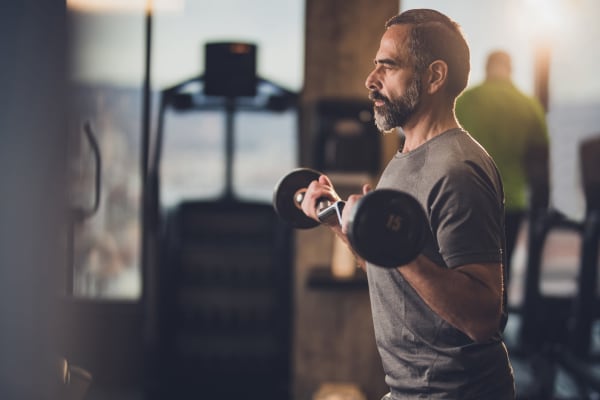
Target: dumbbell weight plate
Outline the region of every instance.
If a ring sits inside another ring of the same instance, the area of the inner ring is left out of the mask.
[[[376,265],[387,268],[394,268],[405,264],[415,259],[422,250],[425,242],[428,223],[426,215],[422,207],[415,198],[403,192],[389,189],[379,189],[365,195],[357,202],[350,217],[348,235],[350,243],[359,256]]]
[[[311,182],[319,179],[321,173],[317,171],[307,168],[299,168],[282,177],[275,187],[273,197],[273,205],[276,212],[281,218],[295,228],[300,229],[309,229],[318,226],[319,222],[305,215],[301,209],[296,197],[301,196]]]

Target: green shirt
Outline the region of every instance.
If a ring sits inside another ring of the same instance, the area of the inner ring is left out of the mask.
[[[522,93],[509,81],[487,80],[481,84],[465,91],[456,101],[456,115],[460,123],[489,153],[497,165],[503,180],[505,195],[505,206],[507,211],[514,211],[525,210],[528,202],[527,197],[528,180],[525,165],[528,150],[535,146],[548,146],[548,138],[547,125],[543,108],[537,100]]]

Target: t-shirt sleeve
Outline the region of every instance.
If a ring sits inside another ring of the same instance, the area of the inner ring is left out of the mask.
[[[503,239],[504,235],[503,220],[503,208],[501,203],[502,195],[498,193],[498,186],[494,184],[492,176],[479,165],[472,162],[465,162],[448,173],[436,184],[429,200],[431,230],[436,237],[440,253],[448,267],[452,268],[470,263],[502,263]]]

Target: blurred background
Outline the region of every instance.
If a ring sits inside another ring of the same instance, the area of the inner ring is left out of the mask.
[[[356,0],[261,0],[45,1],[26,0],[7,6],[2,15],[0,137],[1,218],[0,243],[0,347],[6,356],[0,362],[0,390],[5,398],[63,398],[64,374],[51,375],[58,358],[73,367],[71,387],[80,384],[81,399],[143,399],[239,397],[262,399],[378,399],[387,392],[373,337],[366,281],[325,228],[293,232],[272,214],[273,189],[281,177],[297,166],[310,166],[330,173],[341,193],[350,193],[376,178],[397,147],[397,135],[382,136],[374,129],[364,81],[370,71],[386,19],[402,10],[420,7],[439,9],[461,24],[471,48],[471,87],[484,79],[486,56],[498,48],[512,55],[514,84],[545,105],[550,138],[548,210],[540,221],[531,216],[522,227],[512,265],[509,297],[512,313],[506,335],[515,368],[519,398],[560,399],[599,398],[597,356],[600,345],[600,328],[596,322],[598,247],[597,220],[582,182],[581,144],[600,135],[600,80],[594,78],[600,55],[599,1],[591,0],[380,1]],[[565,310],[535,321],[543,327],[524,328],[523,318],[542,310]],[[530,347],[521,337],[533,333],[542,345]],[[583,295],[580,277],[595,284]],[[587,345],[572,351],[571,343],[583,337]],[[582,314],[585,333],[573,328]],[[585,172],[598,179],[598,169]],[[239,89],[250,81],[250,92]]]

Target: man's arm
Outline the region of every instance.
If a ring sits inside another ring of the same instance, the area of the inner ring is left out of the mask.
[[[502,312],[503,277],[501,264],[469,264],[451,269],[440,267],[421,254],[417,259],[410,263],[398,268],[399,272],[421,297],[428,306],[442,318],[475,341],[480,342],[486,341],[498,331]]]
[[[467,335],[474,341],[486,341],[498,331],[502,314],[503,273],[501,264],[492,263],[486,264],[469,264],[450,269],[441,267],[434,263],[425,256],[420,255],[413,262],[397,268],[407,281],[417,292],[431,309],[450,324]],[[342,227],[330,227],[352,249],[348,242],[347,235],[349,212],[360,198],[371,190],[370,185],[363,185],[362,194],[349,195],[342,216]],[[331,190],[330,183],[327,178],[321,177],[318,183],[311,184],[307,193],[313,203],[316,199],[325,195]],[[364,269],[365,262],[356,255],[358,265]],[[309,215],[307,211],[315,211],[306,209],[303,203],[303,210]]]

